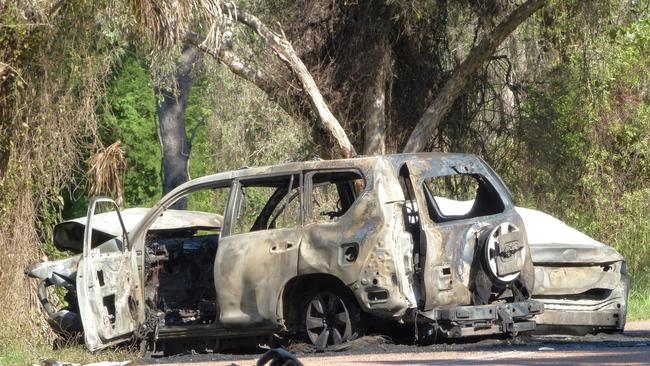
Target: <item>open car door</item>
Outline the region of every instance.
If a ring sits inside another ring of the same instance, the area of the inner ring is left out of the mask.
[[[112,199],[99,197],[91,199],[88,210],[84,238],[83,254],[78,269],[76,281],[79,306],[84,332],[84,340],[87,347],[90,351],[95,351],[124,341],[129,339],[137,326],[139,314],[138,310],[139,298],[136,292],[138,288],[137,264],[128,241],[126,231],[116,203]],[[93,218],[99,209],[107,213],[107,209],[116,215],[121,226],[122,234],[102,243],[93,231]]]

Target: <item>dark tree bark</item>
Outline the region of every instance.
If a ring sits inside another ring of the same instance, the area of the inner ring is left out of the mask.
[[[157,111],[159,123],[159,135],[162,152],[162,175],[163,195],[181,184],[189,180],[189,160],[190,156],[189,143],[186,137],[185,114],[188,100],[193,82],[190,74],[201,53],[197,48],[186,44],[182,50],[181,56],[178,62],[174,77],[176,84],[176,91],[164,88],[154,88],[160,99],[157,105]],[[171,207],[175,209],[185,209],[187,205],[187,199],[181,199]]]
[[[485,35],[479,44],[473,48],[465,59],[456,69],[437,94],[434,100],[425,111],[412,132],[403,150],[404,153],[422,151],[436,129],[446,116],[472,75],[478,70],[485,61],[489,59],[498,47],[512,31],[537,10],[543,6],[546,0],[528,0],[510,14],[493,30]]]
[[[11,72],[11,67],[0,60],[0,121],[2,121],[0,127],[0,186],[4,180],[4,177],[6,173],[11,153],[11,147],[10,143],[12,136],[12,130],[11,123],[9,119],[10,107],[7,102],[7,98],[5,97],[9,91],[9,88],[7,80]]]

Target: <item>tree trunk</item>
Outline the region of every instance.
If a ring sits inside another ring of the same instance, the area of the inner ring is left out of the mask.
[[[193,82],[190,73],[194,64],[201,53],[194,47],[187,45],[183,47],[179,62],[176,69],[174,77],[177,90],[171,90],[163,88],[155,88],[155,92],[162,99],[158,101],[157,110],[159,125],[159,135],[162,152],[162,178],[163,194],[168,193],[176,187],[189,180],[189,152],[185,126],[185,113],[189,96]],[[187,199],[181,199],[171,207],[175,209],[185,209],[187,205]]]
[[[472,75],[494,52],[507,36],[521,23],[545,4],[546,0],[528,0],[509,15],[491,32],[485,35],[479,44],[472,49],[466,58],[445,83],[433,101],[425,111],[410,136],[402,152],[409,153],[422,151],[433,133],[447,115],[453,104]]]
[[[12,129],[13,131],[12,125],[9,119],[9,114],[10,106],[8,106],[8,98],[6,97],[10,87],[8,86],[9,82],[6,81],[11,71],[10,66],[0,61],[0,121],[2,121],[0,125],[0,186],[2,185],[7,169],[11,152]]]
[[[364,155],[378,155],[385,154],[386,150],[386,131],[387,127],[386,104],[386,92],[391,75],[391,55],[389,47],[382,41],[371,55],[378,60],[375,74],[365,96],[365,115],[366,119],[364,129]]]

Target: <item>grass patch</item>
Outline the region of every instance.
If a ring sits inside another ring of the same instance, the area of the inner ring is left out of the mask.
[[[51,359],[68,362],[84,364],[102,361],[119,361],[130,360],[134,361],[138,358],[136,354],[125,349],[112,349],[100,351],[93,354],[86,350],[83,345],[76,345],[64,347],[54,350],[51,345],[43,344],[35,346],[31,346],[17,341],[10,341],[0,345],[0,365],[41,365],[43,359]]]
[[[650,291],[647,287],[644,289],[633,289],[630,293],[628,300],[628,308],[627,321],[646,320],[650,319]]]

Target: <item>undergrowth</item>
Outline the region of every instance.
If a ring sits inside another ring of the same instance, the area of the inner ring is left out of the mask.
[[[122,361],[129,360],[134,361],[138,358],[136,354],[125,349],[111,349],[93,353],[88,352],[83,345],[72,345],[54,349],[50,344],[40,344],[34,347],[30,347],[20,340],[14,340],[0,345],[0,365],[40,365],[46,360],[50,359],[65,362],[84,364],[105,361]]]

